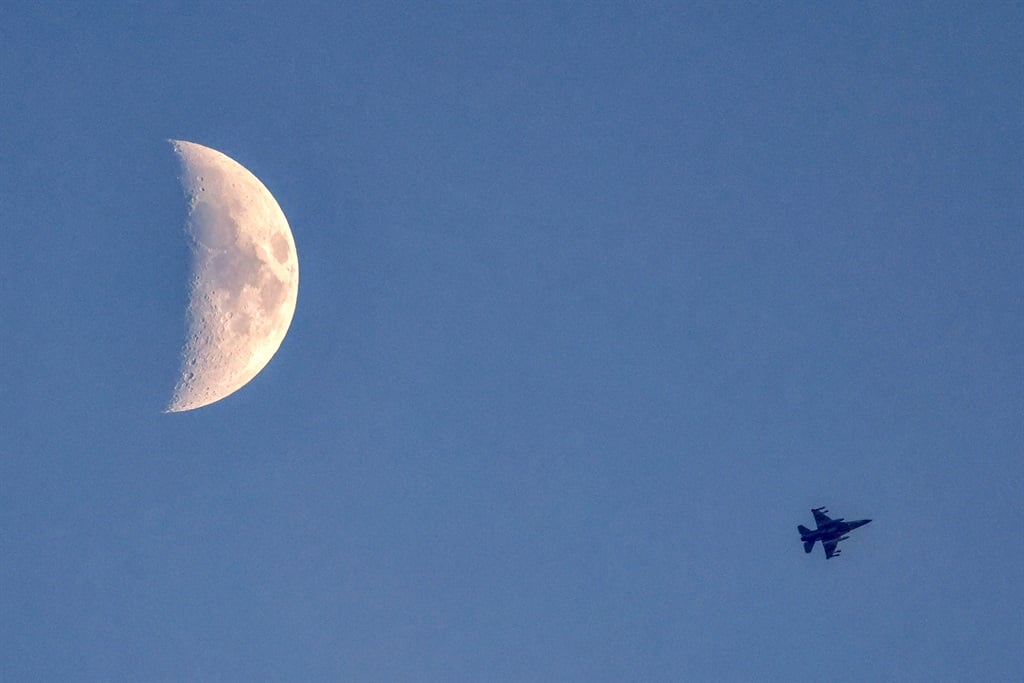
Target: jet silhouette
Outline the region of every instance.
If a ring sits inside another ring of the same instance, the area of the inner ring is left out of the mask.
[[[842,553],[836,547],[839,542],[848,538],[847,533],[872,521],[868,519],[847,522],[842,518],[832,519],[826,515],[827,510],[823,507],[812,510],[818,528],[814,530],[808,529],[802,525],[798,525],[805,552],[810,554],[815,542],[820,540],[825,551],[826,559],[830,559]]]

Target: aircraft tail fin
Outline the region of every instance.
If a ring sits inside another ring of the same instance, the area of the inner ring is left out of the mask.
[[[812,538],[812,540],[803,542],[805,553],[810,553],[812,550],[815,542]],[[802,525],[798,525],[798,530],[800,533],[802,538],[806,536],[812,532]]]

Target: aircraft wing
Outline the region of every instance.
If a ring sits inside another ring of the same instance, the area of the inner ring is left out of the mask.
[[[830,559],[834,556],[840,553],[837,548],[838,541],[834,539],[833,541],[823,542],[823,546],[826,554],[826,559]]]
[[[820,508],[816,509],[812,509],[816,524],[819,528],[831,522],[832,520],[825,512],[824,508]]]

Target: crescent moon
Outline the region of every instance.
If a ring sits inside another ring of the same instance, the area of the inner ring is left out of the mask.
[[[273,357],[287,333],[296,307],[298,287],[298,259],[293,237],[286,218],[272,194],[251,172],[225,154],[196,143],[170,140],[182,164],[182,184],[189,198],[189,218],[186,231],[190,238],[192,253],[192,276],[186,320],[187,335],[183,349],[180,375],[166,412],[181,412],[205,406],[227,397],[252,380]]]

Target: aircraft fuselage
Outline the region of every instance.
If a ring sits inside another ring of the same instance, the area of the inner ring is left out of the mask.
[[[825,542],[838,539],[854,529],[858,528],[873,521],[869,519],[851,521],[847,522],[840,518],[806,533],[801,532],[801,541],[808,542],[820,541]]]

